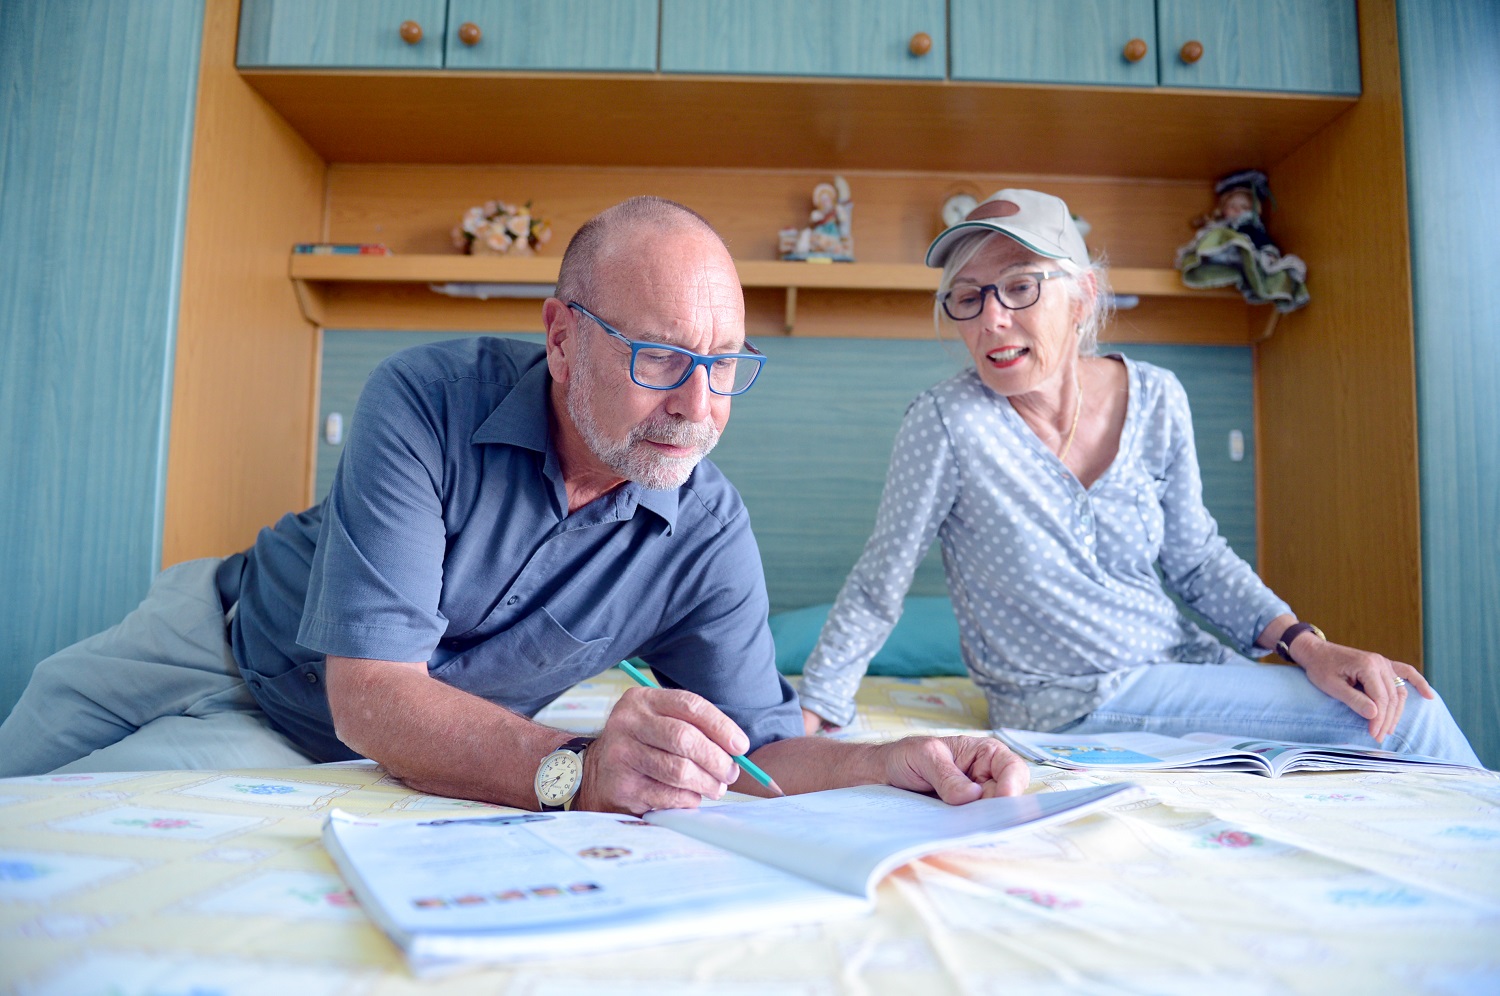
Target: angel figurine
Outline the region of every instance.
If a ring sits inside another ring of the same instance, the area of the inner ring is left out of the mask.
[[[1263,171],[1251,169],[1228,174],[1216,183],[1217,206],[1210,214],[1193,219],[1192,224],[1197,230],[1192,240],[1177,250],[1175,263],[1186,286],[1202,288],[1233,286],[1239,288],[1248,303],[1272,303],[1280,313],[1290,312],[1307,304],[1306,265],[1297,255],[1283,255],[1270,238],[1261,217],[1270,199],[1268,180]]]
[[[849,186],[843,177],[835,176],[832,183],[823,182],[816,185],[812,191],[813,208],[810,214],[810,224],[803,229],[788,228],[779,232],[779,249],[782,260],[805,260],[816,259],[853,262],[854,258],[851,221],[852,211],[852,199]]]

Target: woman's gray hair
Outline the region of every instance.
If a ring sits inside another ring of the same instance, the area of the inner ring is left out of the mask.
[[[1069,299],[1083,302],[1087,296],[1084,279],[1087,274],[1093,277],[1095,292],[1093,304],[1078,327],[1078,350],[1080,357],[1097,355],[1100,334],[1113,316],[1114,307],[1109,285],[1107,263],[1101,257],[1085,269],[1068,259],[1050,260],[1070,275],[1064,283]],[[934,301],[934,322],[938,337],[942,339],[942,328],[946,315],[942,306],[942,297],[950,290],[958,273],[974,259],[990,239],[1009,237],[995,232],[979,231],[964,236],[956,242],[948,254]]]

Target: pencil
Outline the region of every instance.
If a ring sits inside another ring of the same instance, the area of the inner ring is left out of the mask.
[[[771,777],[762,769],[744,755],[731,755],[733,761],[753,778],[778,796],[786,795]],[[621,661],[617,666],[633,679],[638,684],[645,687],[660,688],[661,686],[627,661]]]

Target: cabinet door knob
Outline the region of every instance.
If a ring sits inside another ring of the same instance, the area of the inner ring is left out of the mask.
[[[1180,57],[1183,63],[1190,65],[1200,60],[1204,53],[1203,45],[1199,41],[1191,40],[1184,44],[1180,50]]]
[[[481,40],[482,34],[481,29],[475,24],[471,22],[465,22],[459,26],[457,33],[459,40],[464,44],[468,46],[472,46],[476,44]]]
[[[411,20],[407,20],[402,22],[399,28],[399,32],[402,40],[409,44],[414,45],[420,42],[423,37],[423,30],[421,26],[418,22]]]
[[[1135,63],[1141,61],[1148,52],[1148,45],[1143,39],[1133,38],[1124,45],[1123,53],[1124,57],[1128,62]]]
[[[920,57],[927,55],[931,51],[933,44],[932,38],[927,32],[918,32],[912,36],[909,45],[909,50],[913,56]]]

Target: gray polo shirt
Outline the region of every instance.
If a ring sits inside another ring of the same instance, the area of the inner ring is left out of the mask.
[[[689,689],[712,701],[744,730],[755,747],[802,733],[796,695],[776,671],[761,562],[742,500],[724,475],[706,459],[678,491],[653,491],[628,482],[571,514],[549,424],[550,377],[541,346],[516,340],[479,337],[410,348],[389,358],[372,374],[361,395],[330,493],[323,503],[263,530],[247,555],[238,581],[220,585],[240,602],[231,622],[231,645],[252,692],[273,723],[313,756],[330,761],[357,756],[335,737],[323,685],[325,655],[427,663],[432,677],[530,717],[571,686],[632,656],[647,660],[664,686]]]

